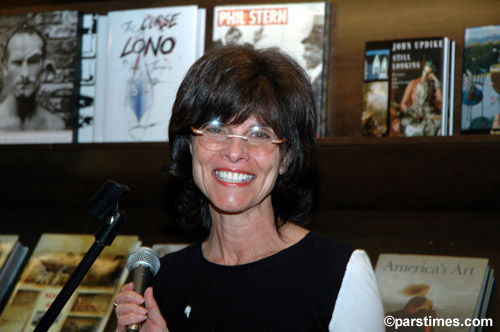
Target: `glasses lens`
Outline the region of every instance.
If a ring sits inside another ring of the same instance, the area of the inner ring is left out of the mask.
[[[274,133],[271,129],[264,127],[254,126],[243,136],[236,135],[232,136],[230,131],[226,125],[217,121],[213,121],[205,124],[199,129],[202,133],[198,138],[201,145],[209,150],[216,151],[220,150],[226,147],[228,140],[228,135],[230,135],[230,139],[242,139],[243,143],[251,155],[258,156],[266,155],[272,152],[276,145],[272,142],[276,138]]]
[[[202,126],[200,129],[203,133],[203,134],[200,138],[201,145],[210,150],[218,150],[223,149],[226,143],[228,131],[224,124],[217,121],[213,121]]]
[[[273,132],[268,128],[257,126],[253,126],[247,134],[248,140],[248,146],[250,154],[259,155],[264,155],[268,154],[274,150],[275,146],[272,142],[275,136]]]

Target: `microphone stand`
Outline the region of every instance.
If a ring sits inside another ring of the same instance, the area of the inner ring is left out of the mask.
[[[105,221],[95,234],[95,241],[66,283],[49,308],[37,325],[33,332],[47,332],[61,311],[92,265],[105,247],[111,245],[114,239],[118,233],[126,218],[124,213],[118,210],[118,200],[130,190],[126,186],[120,185],[108,180],[92,198],[90,204],[89,213],[92,217],[99,218],[106,217]]]

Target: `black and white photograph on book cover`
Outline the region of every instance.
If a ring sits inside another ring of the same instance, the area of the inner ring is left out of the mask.
[[[499,118],[500,110],[500,25],[488,26],[470,27],[465,29],[463,61],[462,93],[461,108],[461,129],[463,133],[487,133],[496,134],[500,133],[500,122]]]
[[[1,69],[0,92],[0,144],[71,143],[73,139],[73,115],[75,111],[75,91],[79,74],[78,56],[79,52],[78,29],[80,14],[76,11],[64,11],[57,11],[8,15],[0,15],[0,65]]]
[[[304,3],[266,4],[250,5],[223,5],[214,7],[214,17],[212,41],[211,47],[239,43],[249,43],[258,48],[276,47],[292,56],[304,69],[310,77],[315,97],[318,116],[318,137],[325,135],[325,129],[326,81],[328,62],[329,39],[330,7],[327,2],[310,2]]]

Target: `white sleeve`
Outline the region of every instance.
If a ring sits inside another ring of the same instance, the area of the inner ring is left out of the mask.
[[[329,332],[342,332],[346,331],[353,332],[385,332],[385,327],[383,322],[384,316],[384,312],[376,281],[375,275],[368,257],[365,251],[361,250],[355,250],[352,254],[346,268],[345,274],[338,294],[333,314],[329,326]]]

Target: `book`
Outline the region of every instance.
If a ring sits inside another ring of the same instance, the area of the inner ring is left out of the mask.
[[[28,248],[19,242],[19,235],[0,235],[0,313],[4,306],[7,296],[11,290],[14,281],[24,261],[28,251]]]
[[[500,25],[488,25],[490,26],[469,27],[465,29],[464,38],[463,63],[462,92],[461,101],[461,132],[466,133],[488,133],[492,131],[498,130],[498,121],[500,110]]]
[[[82,259],[95,241],[94,236],[81,234],[57,234],[48,233],[42,234],[21,275],[0,317],[0,331],[19,332],[32,331],[48,309]],[[104,329],[113,309],[112,303],[115,296],[125,281],[128,273],[125,267],[127,257],[130,251],[138,247],[140,242],[137,236],[117,236],[111,246],[105,247],[60,313],[50,329],[51,332],[60,331],[80,330],[100,332]]]
[[[427,318],[426,326],[431,327],[433,332],[455,331],[474,331],[476,327],[466,327],[466,319],[471,319],[485,317],[486,312],[481,310],[486,307],[486,289],[491,286],[488,281],[492,279],[492,273],[487,258],[458,257],[448,256],[400,254],[384,253],[379,255],[375,269],[375,273],[384,308],[385,314],[397,318],[417,318],[421,323]],[[431,319],[439,318],[442,322],[449,318],[450,324],[431,323]],[[409,327],[399,327],[398,331],[410,331]]]
[[[249,43],[258,48],[276,47],[287,53],[301,65],[310,77],[314,93],[318,115],[318,137],[325,136],[326,106],[326,92],[329,49],[329,43],[330,7],[328,2],[310,2],[302,3],[259,4],[253,5],[219,5],[214,7],[212,46],[223,45],[234,43]]]
[[[61,10],[55,11],[22,14],[0,15],[0,45],[7,45],[5,54],[6,62],[1,63],[3,78],[0,99],[0,144],[72,143],[76,132],[74,125],[77,108],[76,100],[79,93],[79,61],[81,41],[79,31],[81,24],[81,15],[78,11]]]
[[[106,91],[103,121],[103,142],[142,142],[167,141],[167,131],[173,103],[178,87],[188,69],[199,56],[200,48],[200,31],[204,31],[204,27],[199,27],[205,20],[200,18],[205,12],[194,5],[186,6],[162,7],[107,12],[108,38],[106,64]]]
[[[96,70],[95,92],[94,103],[93,126],[92,124],[93,135],[92,142],[103,142],[105,105],[106,87],[106,63],[107,53],[108,31],[108,20],[106,15],[99,15],[97,19],[97,38]]]
[[[77,143],[86,143],[93,142],[93,133],[95,110],[97,55],[97,34],[98,14],[84,14],[82,21],[82,30],[81,37],[82,41],[81,56],[79,60],[81,64],[81,68],[79,98],[78,102],[79,109],[77,129]]]
[[[451,72],[454,65],[454,42],[446,37],[435,37],[433,38],[419,38],[366,42],[365,49],[363,88],[363,106],[361,119],[362,127],[362,135],[367,136],[403,136],[407,137],[422,136],[445,136],[449,134],[450,113],[450,102],[453,91],[453,85]]]
[[[169,243],[155,243],[151,248],[160,258],[169,253],[175,252],[180,250],[188,246],[190,244],[186,243],[175,243],[177,244]]]
[[[486,286],[484,292],[483,300],[481,305],[479,317],[481,318],[485,318],[488,310],[490,301],[491,299],[493,287],[495,282],[494,270],[495,269],[491,268],[490,269]],[[478,331],[483,331],[484,326],[480,326],[475,330]]]

